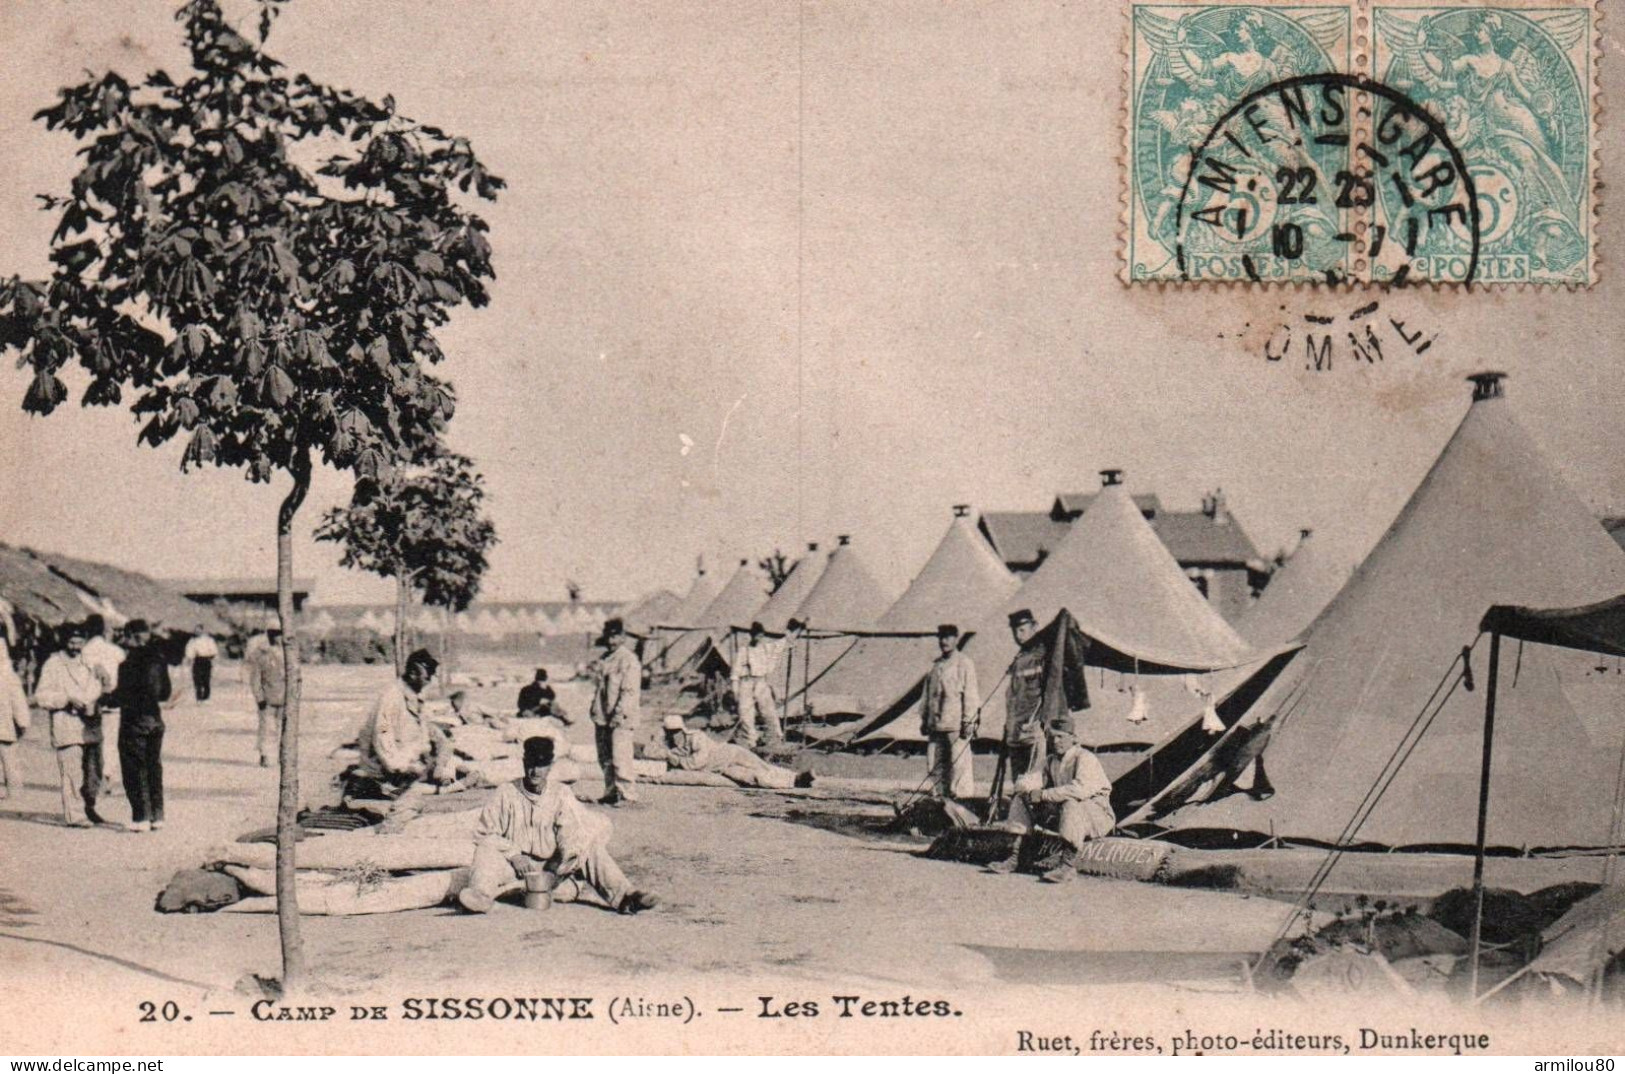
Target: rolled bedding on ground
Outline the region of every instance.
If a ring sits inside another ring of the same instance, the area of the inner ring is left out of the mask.
[[[456,868],[469,865],[472,860],[473,844],[470,838],[426,837],[399,835],[380,835],[368,832],[312,836],[297,845],[296,860],[299,868],[336,870],[363,867],[375,868],[387,872]],[[206,862],[266,869],[275,868],[275,846],[262,843],[231,843],[216,848],[205,857]]]
[[[300,871],[296,878],[297,897],[301,914],[332,916],[346,916],[398,912],[439,906],[452,898],[467,884],[470,870],[465,867],[403,874],[376,874],[369,871],[334,872]],[[274,891],[275,877],[271,870],[228,865],[226,869],[247,891]],[[222,908],[222,912],[249,913],[275,912],[277,901],[274,895],[258,895]]]

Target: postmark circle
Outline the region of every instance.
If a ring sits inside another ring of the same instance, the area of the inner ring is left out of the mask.
[[[1480,193],[1476,174],[1439,118],[1400,91],[1362,76],[1313,73],[1280,80],[1246,94],[1221,115],[1191,152],[1175,210],[1176,262],[1185,281],[1228,280],[1325,283],[1374,282],[1390,285],[1429,281],[1469,284],[1477,273],[1486,204],[1480,198],[1500,196],[1495,187]],[[1435,230],[1450,235],[1462,253],[1443,259],[1418,256]]]

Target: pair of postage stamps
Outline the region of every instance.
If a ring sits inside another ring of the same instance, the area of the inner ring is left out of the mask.
[[[1403,0],[1328,0],[1324,2],[1162,2],[1130,3],[1125,123],[1124,280],[1137,282],[1404,283],[1589,286],[1595,279],[1597,11],[1585,0],[1458,0],[1454,5]]]

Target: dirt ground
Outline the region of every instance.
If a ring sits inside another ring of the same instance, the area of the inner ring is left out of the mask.
[[[1264,899],[1087,877],[1060,887],[917,857],[917,846],[885,837],[861,838],[781,819],[783,800],[767,792],[648,786],[641,808],[615,811],[612,850],[636,883],[663,897],[658,911],[630,918],[576,905],[537,912],[506,904],[477,919],[444,908],[389,915],[303,919],[304,940],[313,977],[330,995],[383,1004],[405,994],[488,995],[498,988],[569,988],[575,996],[606,988],[660,995],[713,995],[751,1009],[771,986],[802,991],[932,991],[1019,1017],[1030,988],[1045,1006],[1134,1002],[1167,1013],[1199,996],[1238,994],[1240,955],[1268,944],[1290,907]],[[169,713],[165,753],[168,825],[162,832],[135,835],[110,826],[84,832],[59,826],[55,765],[39,728],[22,747],[27,784],[0,806],[0,968],[47,1009],[84,983],[120,1004],[109,1017],[134,1033],[136,997],[174,999],[189,1012],[248,1003],[235,989],[247,974],[275,975],[279,958],[274,918],[249,914],[161,915],[153,900],[175,870],[199,864],[205,848],[273,822],[276,775],[256,765],[254,712],[237,666],[220,670],[212,702],[179,701]],[[388,669],[320,666],[307,668],[302,776],[305,802],[330,801],[331,749],[352,736]],[[504,708],[516,682],[480,686],[476,696]],[[121,793],[103,804],[109,820],[128,819]]]

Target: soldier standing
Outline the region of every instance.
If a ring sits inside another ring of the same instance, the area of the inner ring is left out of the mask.
[[[600,642],[610,650],[600,665],[599,678],[591,713],[599,761],[604,775],[605,793],[599,802],[612,806],[636,801],[633,747],[636,726],[641,714],[641,663],[632,649],[632,639],[620,618],[611,618],[606,622]]]
[[[943,624],[936,629],[940,653],[927,676],[924,688],[923,728],[928,736],[928,764],[936,779],[936,795],[948,800],[974,797],[971,745],[978,726],[980,698],[974,664],[958,647],[960,632],[955,624]]]

